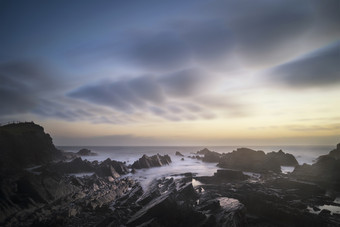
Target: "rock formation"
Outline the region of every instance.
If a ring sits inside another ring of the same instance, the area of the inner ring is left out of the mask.
[[[82,156],[93,156],[97,154],[95,153],[94,153],[90,150],[85,148],[81,149],[75,154]]]
[[[340,159],[338,159],[338,154],[340,150],[337,149],[333,150],[327,155],[320,156],[317,160],[317,162],[311,165],[305,164],[301,166],[297,166],[291,175],[299,179],[314,182],[326,187],[330,187],[337,190],[340,190]]]
[[[0,173],[6,174],[10,174],[9,171],[16,171],[24,167],[28,167],[36,165],[40,165],[48,162],[56,158],[61,158],[62,154],[58,149],[56,149],[52,142],[52,139],[49,134],[45,133],[43,127],[37,125],[32,122],[25,123],[17,123],[5,125],[0,127]]]
[[[224,168],[241,170],[245,171],[262,172],[272,171],[277,172],[281,172],[280,163],[274,160],[270,160],[263,151],[256,151],[251,149],[245,148],[238,148],[237,150],[227,154],[223,154],[219,161],[218,166]]]
[[[178,151],[177,152],[176,150],[175,155],[178,156],[184,157],[185,156]]]
[[[165,165],[167,165],[171,163],[171,159],[170,156],[166,155],[163,156],[158,154],[150,157],[146,155],[143,155],[140,159],[136,161],[132,164],[132,168],[137,169],[148,168],[155,167],[159,167]]]

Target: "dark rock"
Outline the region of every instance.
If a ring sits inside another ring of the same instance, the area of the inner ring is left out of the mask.
[[[120,177],[119,173],[117,173],[117,172],[112,165],[108,164],[102,164],[96,168],[95,172],[98,176],[103,177],[107,176],[112,177],[115,179]]]
[[[49,134],[44,133],[44,128],[31,122],[29,123],[18,123],[5,125],[0,127],[0,174],[3,173],[4,175],[13,173],[20,169],[31,166],[44,164],[57,158],[61,158],[62,154],[53,144],[52,139]]]
[[[175,154],[176,156],[180,156],[184,157],[185,156],[178,151],[177,150]]]
[[[281,150],[277,151],[279,152],[271,152],[265,155],[270,163],[272,161],[278,163],[282,166],[297,166],[299,165],[296,159],[292,154],[286,153],[285,153]]]
[[[223,156],[219,153],[213,151],[209,151],[207,148],[208,151],[203,152],[205,153],[203,158],[202,161],[207,162],[214,162],[218,163],[220,159],[221,156]]]
[[[274,160],[270,160],[263,151],[256,151],[251,149],[245,148],[239,148],[231,153],[223,154],[218,164],[219,167],[231,169],[235,169],[254,172],[266,172],[270,171],[277,172],[281,172],[281,168],[280,163]]]
[[[340,159],[340,142],[338,145],[337,143],[337,148],[329,152],[328,156],[329,154],[329,156],[334,158],[335,159]]]
[[[181,158],[181,161],[184,161],[184,158]]]
[[[82,160],[79,156],[78,158],[76,158],[70,162],[65,162],[61,161],[57,163],[50,163],[43,166],[35,169],[35,171],[40,172],[44,172],[57,173],[62,175],[65,174],[75,173],[94,172],[95,170],[95,166],[90,162],[86,160]]]
[[[326,209],[322,209],[324,210],[320,210],[322,211],[318,214],[321,216],[326,216],[326,217],[330,215],[331,215],[331,211]]]
[[[302,180],[311,181],[317,183],[322,186],[340,191],[340,159],[336,159],[331,155],[323,155],[318,158],[316,163],[312,165],[305,164],[301,166],[297,166],[293,171],[292,176]]]
[[[197,154],[204,155],[211,152],[209,149],[205,148],[199,151],[197,151]]]
[[[83,156],[92,156],[97,155],[91,151],[91,150],[83,148],[84,149],[79,150],[77,153],[78,155]]]
[[[159,167],[165,165],[167,165],[171,163],[171,158],[167,155],[165,155],[163,156],[158,154],[150,157],[146,155],[144,155],[138,160],[133,163],[131,167],[135,169],[149,168],[154,167]]]
[[[249,178],[245,175],[244,175],[242,171],[233,170],[219,169],[213,176],[219,180],[245,180]]]

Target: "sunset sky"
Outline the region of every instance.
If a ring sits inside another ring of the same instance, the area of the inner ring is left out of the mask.
[[[33,121],[43,126],[57,145],[249,145],[318,144],[333,145],[340,142],[340,0],[269,0],[165,1],[148,0],[132,1],[33,1],[0,0],[0,123],[11,121]]]

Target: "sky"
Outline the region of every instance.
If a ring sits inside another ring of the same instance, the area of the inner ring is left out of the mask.
[[[219,0],[159,1],[153,0],[133,1],[92,1],[82,0],[38,1],[0,0],[0,121],[3,125],[10,121],[33,121],[43,126],[46,132],[50,133],[56,145],[179,145],[334,145],[340,142],[340,0],[256,0]]]

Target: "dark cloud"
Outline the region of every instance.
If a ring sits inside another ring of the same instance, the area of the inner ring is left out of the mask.
[[[339,24],[340,20],[339,7],[338,2],[333,0],[325,1],[303,1],[298,4],[294,1],[290,0],[284,1],[273,1],[262,0],[258,1],[215,1],[207,3],[205,11],[210,17],[216,17],[225,22],[226,26],[232,35],[236,53],[242,61],[253,66],[270,64],[274,62],[281,62],[294,56],[296,49],[303,49],[307,43],[321,42],[319,40],[329,40],[330,37],[335,37],[339,35],[340,28]]]
[[[155,32],[139,32],[136,34],[134,34],[135,39],[129,40],[132,44],[127,50],[128,54],[128,61],[132,61],[132,63],[144,68],[149,69],[160,69],[160,70],[176,68],[181,67],[185,67],[190,59],[190,54],[188,48],[182,40],[178,36],[175,32],[168,31],[170,32],[153,33]]]
[[[275,83],[276,82],[282,83],[294,87],[318,87],[331,86],[340,84],[340,42],[338,41],[318,50],[303,56],[298,59],[279,66],[275,68],[269,72],[270,76],[275,79]]]
[[[166,92],[172,96],[179,97],[194,95],[205,92],[205,90],[209,84],[217,78],[211,77],[202,71],[198,69],[189,69],[183,70],[178,72],[166,75],[159,79],[160,83]]]
[[[136,109],[144,109],[148,103],[159,104],[163,102],[165,98],[162,89],[155,78],[147,76],[143,76],[136,78],[132,79],[113,82],[104,82],[96,84],[92,84],[78,88],[68,94],[69,97],[81,99],[86,100],[93,103],[102,105],[110,107],[124,112],[128,112],[132,113]]]
[[[209,83],[209,77],[197,69],[187,69],[179,72],[158,77],[143,76],[132,79],[113,82],[105,82],[94,84],[92,84],[78,88],[68,94],[69,97],[81,99],[97,104],[105,105],[124,112],[134,112],[135,109],[144,109],[149,104],[160,104],[165,103],[167,98],[185,97],[199,93],[202,93],[202,89]]]
[[[86,101],[87,103],[105,106],[122,113],[134,114],[140,112],[149,113],[169,120],[176,121],[184,119],[210,118],[215,115],[210,112],[204,110],[205,103],[195,104],[194,97],[198,95],[201,96],[212,91],[211,85],[215,80],[215,76],[209,76],[199,69],[188,69],[174,73],[157,76],[142,76],[130,79],[112,82],[107,81],[99,83],[90,84],[76,89],[68,93],[68,97]]]
[[[0,109],[0,113],[3,114],[24,113],[34,109],[39,102],[39,96],[43,96],[47,91],[49,92],[53,90],[58,87],[58,83],[51,77],[51,73],[41,65],[36,63],[25,61],[18,61],[14,62],[1,63],[0,67],[0,100],[2,107]]]

